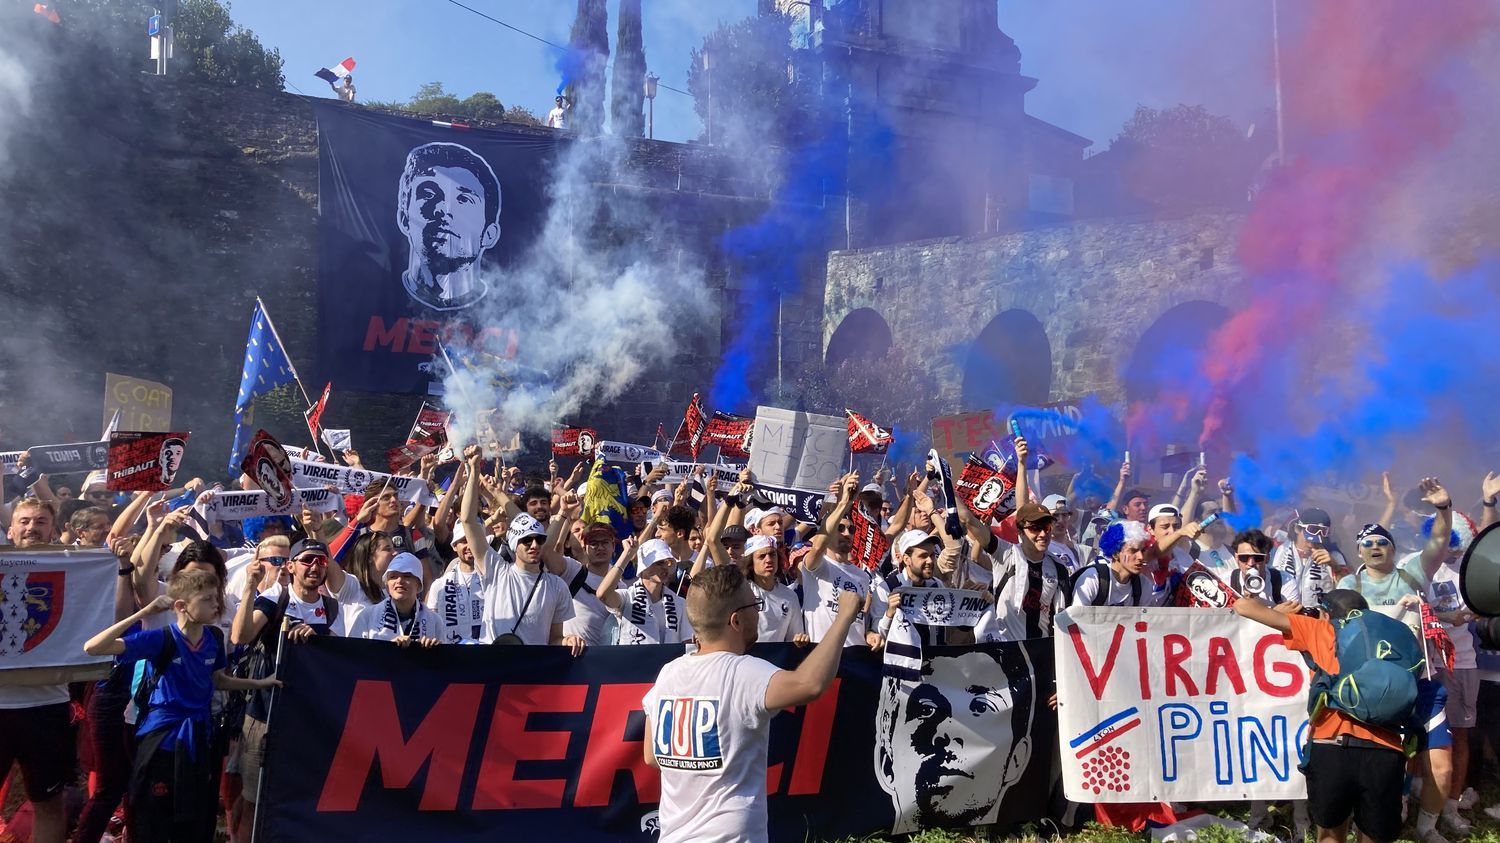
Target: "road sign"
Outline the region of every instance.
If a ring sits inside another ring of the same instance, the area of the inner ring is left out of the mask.
[[[159,34],[161,26],[161,15],[157,14],[150,17],[148,21],[148,36],[155,36]]]

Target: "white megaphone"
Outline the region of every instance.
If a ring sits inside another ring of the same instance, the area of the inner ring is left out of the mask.
[[[1500,531],[1500,522],[1486,528],[1477,535],[1466,550],[1460,569],[1459,590],[1465,602],[1474,613],[1487,618],[1500,617]]]

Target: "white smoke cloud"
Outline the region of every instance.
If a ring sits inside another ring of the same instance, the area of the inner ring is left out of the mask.
[[[483,326],[514,329],[519,339],[513,359],[504,359],[503,339],[479,349],[478,366],[459,365],[444,377],[445,403],[455,414],[452,435],[462,442],[478,441],[480,415],[498,409],[497,433],[542,434],[584,408],[603,405],[634,389],[651,389],[640,378],[652,368],[667,363],[696,333],[711,308],[699,257],[683,251],[684,245],[659,216],[625,186],[634,181],[627,142],[605,136],[574,141],[561,151],[548,192],[549,205],[543,229],[528,253],[513,265],[486,275],[492,291],[478,320]]]

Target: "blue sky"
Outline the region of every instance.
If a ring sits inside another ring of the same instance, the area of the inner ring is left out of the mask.
[[[1040,80],[1027,99],[1028,112],[1106,145],[1138,103],[1161,107],[1183,102],[1204,105],[1243,124],[1262,117],[1270,104],[1270,0],[1206,3],[1199,0],[998,0],[1000,25],[1021,47],[1023,72]],[[558,84],[557,51],[441,0],[232,0],[233,18],[282,52],[289,89],[321,97],[332,94],[312,73],[351,55],[357,60],[356,81],[361,99],[406,99],[423,83],[437,81],[461,96],[488,89],[508,106],[518,104],[545,115]],[[648,65],[668,85],[685,90],[689,53],[718,23],[738,20],[755,13],[756,0],[644,0],[644,40]],[[469,6],[555,43],[565,43],[576,6],[574,0],[460,0]],[[695,137],[701,128],[689,97],[662,89],[656,99],[656,136],[674,141]],[[618,0],[610,0],[611,40]]]

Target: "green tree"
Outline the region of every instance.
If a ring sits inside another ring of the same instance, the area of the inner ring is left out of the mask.
[[[525,107],[516,105],[512,105],[506,110],[504,118],[506,122],[516,123],[531,126],[540,126],[544,124],[535,114]]]
[[[620,0],[613,73],[611,84],[611,113],[613,133],[619,136],[638,137],[644,135],[644,79],[646,71],[646,62],[642,38],[642,0]]]
[[[578,0],[577,11],[570,35],[569,49],[563,58],[564,80],[572,105],[568,120],[569,127],[584,134],[599,134],[603,130],[604,112],[604,78],[609,56],[606,0]]]
[[[700,49],[693,50],[687,83],[694,100],[695,110],[704,121],[703,139],[713,144],[740,136],[784,145],[793,136],[815,103],[811,75],[796,72],[800,60],[791,43],[791,18],[784,14],[774,13],[752,17],[734,24],[722,24],[706,37]]]
[[[462,101],[458,113],[478,119],[497,121],[505,120],[506,108],[491,92],[476,92]]]
[[[1168,211],[1209,205],[1244,204],[1247,187],[1263,154],[1228,117],[1211,113],[1202,106],[1181,104],[1163,110],[1140,105],[1113,142],[1110,151],[1117,158],[1123,187],[1132,194]]]
[[[507,109],[493,93],[485,91],[477,92],[463,99],[454,94],[447,92],[441,82],[430,82],[420,86],[417,92],[410,100],[389,102],[370,101],[366,103],[369,107],[410,112],[425,115],[460,117],[479,120],[519,122],[534,125],[539,123],[534,116],[522,109]]]
[[[284,86],[283,61],[277,48],[267,50],[252,32],[232,22],[229,4],[216,0],[179,0],[172,23],[174,27],[178,68],[184,58],[188,63],[183,75],[208,81],[280,91]]]

